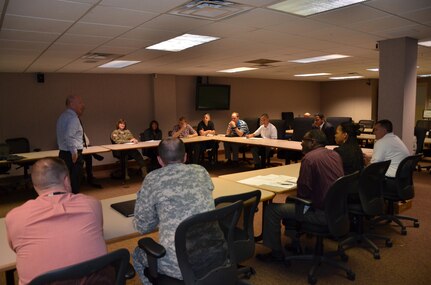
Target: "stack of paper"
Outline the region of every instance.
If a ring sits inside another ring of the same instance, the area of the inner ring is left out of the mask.
[[[269,175],[265,175],[263,176],[261,175],[245,179],[238,181],[240,183],[253,186],[259,186],[264,185],[285,189],[291,189],[296,188],[297,177],[293,177],[284,175],[279,175],[271,174]]]

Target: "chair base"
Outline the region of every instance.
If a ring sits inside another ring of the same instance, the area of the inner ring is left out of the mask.
[[[312,261],[312,266],[308,274],[308,284],[316,284],[317,280],[316,276],[316,272],[319,266],[323,263],[325,263],[331,266],[342,270],[346,272],[346,276],[349,280],[354,281],[355,279],[355,273],[351,269],[341,262],[335,260],[331,257],[327,256],[305,255],[298,256],[289,256],[285,258],[285,262],[286,266],[290,266],[290,261],[295,260]]]
[[[407,235],[407,231],[406,226],[400,221],[402,220],[406,220],[413,221],[413,227],[418,228],[420,224],[418,219],[412,217],[399,215],[384,215],[372,220],[372,223],[376,225],[382,222],[390,223],[393,222],[397,224],[397,225],[401,227],[400,233],[403,235]]]
[[[313,284],[317,283],[316,272],[319,266],[323,263],[325,263],[331,266],[342,270],[346,272],[346,277],[351,281],[355,280],[355,273],[347,266],[343,262],[347,261],[348,257],[341,248],[334,252],[330,252],[323,254],[323,236],[317,236],[314,254],[306,255],[289,256],[285,257],[284,261],[286,266],[290,266],[290,261],[295,260],[312,261],[312,266],[308,274],[308,283]],[[333,260],[335,256],[340,256],[342,261]]]
[[[349,246],[361,245],[365,248],[371,249],[371,253],[373,254],[374,259],[380,259],[380,253],[379,249],[376,245],[370,238],[384,240],[385,242],[385,246],[388,247],[392,247],[392,240],[389,238],[380,235],[368,233],[352,233],[348,238],[342,241],[339,245],[339,249],[341,250],[345,250],[344,246],[346,246],[351,245]]]
[[[244,278],[249,279],[251,276],[256,274],[256,270],[252,267],[248,266],[245,266],[238,264],[238,272],[239,276]]]

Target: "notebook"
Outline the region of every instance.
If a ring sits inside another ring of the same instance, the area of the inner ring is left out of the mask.
[[[134,215],[134,209],[136,200],[128,200],[130,201],[125,201],[112,204],[111,203],[111,207],[126,217],[133,217]]]

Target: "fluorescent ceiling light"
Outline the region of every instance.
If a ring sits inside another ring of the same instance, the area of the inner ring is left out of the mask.
[[[366,69],[366,70],[374,72],[378,72],[379,70],[379,68],[370,68]]]
[[[235,68],[223,70],[216,71],[218,72],[229,73],[234,73],[248,71],[257,69],[259,68],[247,67],[237,67],[239,68]]]
[[[307,16],[339,8],[366,1],[367,0],[335,0],[337,1],[331,0],[286,0],[273,5],[267,7],[269,8],[277,10],[302,16]]]
[[[323,61],[338,59],[342,58],[351,57],[347,55],[335,54],[331,54],[333,55],[328,55],[316,57],[300,59],[296,60],[291,60],[288,62],[301,63],[309,63]]]
[[[137,61],[119,60],[116,60],[109,62],[105,64],[98,66],[100,68],[123,68],[140,62],[141,61]]]
[[[330,79],[335,80],[350,79],[354,79],[363,78],[363,76],[357,75],[353,76],[342,76],[334,77],[330,77]]]
[[[419,45],[427,47],[431,47],[431,40],[426,41],[418,42],[418,46]]]
[[[293,76],[300,77],[307,77],[320,76],[324,76],[331,75],[331,73],[316,73],[312,74],[297,74]]]
[[[170,39],[148,47],[146,49],[160,50],[176,52],[184,50],[191,47],[199,45],[219,39],[218,37],[205,36],[189,34],[183,34],[183,35]]]
[[[423,75],[419,75],[417,76],[423,78],[427,77],[431,77],[431,74],[421,74]]]

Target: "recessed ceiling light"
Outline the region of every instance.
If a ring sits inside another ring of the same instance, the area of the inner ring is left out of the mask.
[[[286,0],[273,5],[267,6],[269,8],[277,10],[302,16],[307,16],[339,8],[366,1],[366,0],[313,0]]]
[[[320,76],[324,76],[331,75],[331,73],[315,73],[311,74],[297,74],[293,76],[300,77],[307,77]]]
[[[109,62],[105,64],[98,66],[100,68],[123,68],[140,62],[141,61],[137,61],[119,60],[116,60]]]
[[[223,70],[216,71],[218,72],[229,73],[234,73],[248,71],[257,69],[259,68],[247,67],[237,67],[239,68],[235,68]]]
[[[418,46],[419,45],[427,47],[431,47],[431,40],[426,41],[418,42]]]
[[[431,74],[421,74],[423,75],[419,75],[417,76],[423,78],[427,77],[431,77]]]
[[[342,58],[351,57],[347,55],[335,54],[331,54],[333,55],[328,55],[316,57],[307,58],[295,60],[291,60],[288,62],[301,63],[309,63],[323,61],[338,59]]]
[[[330,79],[335,80],[350,79],[354,79],[363,78],[363,76],[357,75],[353,76],[343,76],[333,77],[329,77]]]
[[[374,72],[378,72],[379,70],[379,68],[370,68],[366,69],[366,70]]]
[[[183,35],[170,39],[148,47],[146,49],[160,50],[176,52],[184,50],[191,47],[199,45],[219,39],[218,37],[207,36],[188,34],[183,34]]]

